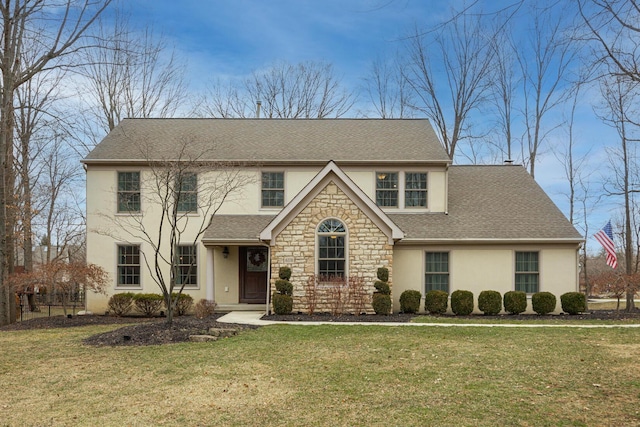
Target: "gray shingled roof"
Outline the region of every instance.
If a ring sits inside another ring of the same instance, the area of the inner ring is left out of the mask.
[[[449,170],[449,215],[441,213],[405,214],[389,214],[390,218],[406,233],[403,242],[417,242],[491,240],[563,240],[575,242],[581,241],[582,237],[524,168],[520,166],[451,166]],[[217,215],[212,220],[212,224],[205,233],[204,240],[231,241],[235,240],[258,241],[258,235],[274,217],[270,215]]]
[[[255,241],[256,243],[260,241],[259,236],[260,232],[272,221],[275,215],[216,215],[212,217],[211,222],[203,236],[203,241],[219,241],[223,242],[242,241]]]
[[[86,163],[105,161],[146,161],[152,156],[159,160],[176,159],[176,148],[187,143],[188,155],[208,160],[274,162],[326,162],[330,160],[341,162],[385,161],[414,162],[428,161],[449,163],[449,159],[427,119],[190,119],[125,119],[110,133],[105,137],[85,159]]]
[[[581,236],[547,195],[523,167],[519,166],[452,166],[449,170],[449,186],[448,214],[392,214],[388,216],[405,232],[405,242],[411,240],[445,240],[454,239],[475,240],[494,239],[551,240],[562,239],[576,241],[583,240]]]

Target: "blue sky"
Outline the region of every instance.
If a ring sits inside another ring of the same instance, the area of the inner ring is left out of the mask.
[[[323,60],[333,64],[336,73],[350,89],[358,89],[374,58],[389,56],[402,47],[402,40],[417,28],[426,28],[448,17],[452,4],[459,10],[464,1],[408,0],[142,0],[136,0],[127,5],[135,22],[153,24],[156,30],[163,33],[175,47],[180,57],[186,61],[191,89],[198,90],[211,80],[243,77],[278,60],[294,63],[306,60]],[[579,109],[580,117],[577,132],[584,149],[590,149],[595,165],[603,164],[606,155],[603,146],[616,141],[616,137],[594,117],[591,104],[586,102]],[[548,149],[544,151],[536,173],[537,180],[566,215],[569,211],[564,197],[567,187],[561,166]],[[592,212],[591,235],[607,221],[612,204],[605,201]],[[507,0],[486,1],[485,11],[503,7],[514,2]],[[549,145],[557,143],[552,139]]]
[[[352,0],[346,1],[324,0],[320,1],[300,0],[183,0],[179,2],[163,0],[137,0],[131,7],[134,18],[142,22],[150,22],[172,40],[178,50],[187,56],[193,86],[198,85],[201,77],[216,76],[234,76],[248,74],[277,60],[285,60],[292,63],[307,60],[323,60],[332,63],[345,82],[358,82],[363,76],[372,59],[399,49],[400,40],[417,25],[421,26],[429,23],[448,8],[446,3],[414,0]]]

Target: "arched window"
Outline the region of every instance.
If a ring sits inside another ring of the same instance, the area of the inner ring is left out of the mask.
[[[345,251],[346,229],[343,223],[336,219],[327,219],[320,224],[317,231],[318,247],[317,255],[318,275],[325,278],[336,277],[345,277],[345,264],[346,256]]]

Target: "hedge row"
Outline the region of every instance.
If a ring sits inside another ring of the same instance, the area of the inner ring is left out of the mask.
[[[478,298],[478,309],[486,315],[496,315],[503,310],[511,314],[519,314],[525,311],[527,307],[527,297],[525,292],[517,291],[508,291],[502,297],[499,292],[491,290],[481,291]],[[472,313],[474,308],[474,296],[472,292],[464,290],[456,290],[451,295],[451,309],[455,315],[468,315]],[[447,310],[449,295],[443,291],[434,290],[426,293],[425,298],[425,311],[431,314],[444,314]],[[586,311],[586,299],[584,294],[577,292],[569,292],[561,295],[561,305],[564,312],[573,315]],[[532,308],[537,314],[544,315],[553,312],[556,306],[556,296],[548,292],[539,292],[532,295]],[[401,311],[415,313],[417,311],[407,311],[413,308],[413,303],[409,308],[402,299],[409,300],[409,296],[404,294],[418,291],[404,291],[400,298]],[[416,296],[412,294],[411,302],[415,301]]]
[[[146,316],[151,317],[157,315],[165,305],[163,296],[159,294],[147,293],[136,293],[126,292],[112,295],[108,302],[109,312],[116,316],[124,316],[130,313],[134,309],[138,312]],[[193,304],[193,299],[190,295],[182,293],[181,294],[173,293],[172,299],[177,299],[175,311],[175,315],[180,316],[184,315],[189,311]]]

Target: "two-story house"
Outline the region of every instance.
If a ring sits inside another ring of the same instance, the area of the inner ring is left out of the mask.
[[[368,293],[373,293],[377,267],[388,267],[394,311],[399,311],[399,295],[405,290],[470,290],[477,296],[481,290],[540,292],[549,291],[557,295],[578,289],[578,249],[583,239],[523,167],[511,165],[481,166],[453,166],[427,119],[325,119],[321,120],[241,119],[124,119],[83,161],[87,174],[87,259],[111,272],[113,282],[108,295],[88,295],[88,310],[105,312],[109,295],[118,292],[159,292],[147,267],[152,249],[147,242],[123,231],[127,226],[158,230],[159,202],[146,193],[145,181],[152,180],[153,164],[184,158],[197,159],[204,167],[194,171],[177,209],[185,210],[179,247],[174,247],[177,263],[186,263],[178,281],[193,298],[215,300],[221,310],[267,309],[280,266],[291,267],[294,290],[294,312],[305,312],[305,290],[313,277],[361,277]],[[207,211],[204,182],[232,169],[243,178],[243,184],[233,188],[223,203]],[[227,171],[205,169],[207,164],[225,164]],[[205,231],[197,237],[200,224],[205,224]]]

